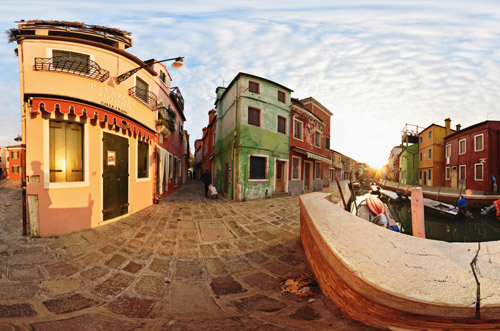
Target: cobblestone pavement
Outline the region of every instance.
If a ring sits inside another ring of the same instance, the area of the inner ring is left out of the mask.
[[[111,224],[94,229],[52,238],[30,238],[21,236],[21,193],[18,187],[0,186],[0,330],[122,330],[136,329],[159,330],[283,330],[298,329],[368,330],[370,329],[346,318],[319,293],[307,299],[280,292],[280,282],[308,271],[299,237],[299,209],[297,197],[288,197],[241,203],[230,202],[222,198],[214,200],[204,198],[200,182],[188,182],[183,188],[160,203]]]

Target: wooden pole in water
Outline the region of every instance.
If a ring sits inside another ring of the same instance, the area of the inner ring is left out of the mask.
[[[411,189],[411,204],[412,222],[412,226],[413,236],[423,238],[425,238],[424,209],[422,187],[416,187]]]
[[[344,206],[344,208],[347,212],[348,208],[346,202],[344,198],[340,183],[339,182],[339,181],[336,176],[335,179],[335,180],[337,184],[340,195]]]

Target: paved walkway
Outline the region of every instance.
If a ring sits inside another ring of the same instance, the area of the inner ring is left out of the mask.
[[[241,203],[230,202],[224,199],[210,200],[203,196],[201,183],[191,181],[180,190],[161,202],[122,220],[93,230],[84,231],[54,238],[30,238],[21,236],[20,189],[0,185],[0,330],[126,330],[133,329],[162,330],[281,330],[300,329],[367,330],[371,329],[346,318],[319,293],[307,299],[280,291],[280,283],[290,277],[297,276],[308,271],[299,237],[299,214],[298,197],[288,197]]]

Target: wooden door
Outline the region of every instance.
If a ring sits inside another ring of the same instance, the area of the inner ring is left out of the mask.
[[[123,137],[105,132],[103,135],[103,208],[103,220],[107,220],[128,213],[128,180],[129,176],[128,169],[128,140]]]
[[[451,187],[453,188],[457,188],[458,186],[458,172],[456,167],[451,169]]]
[[[275,191],[278,192],[283,192],[284,190],[284,184],[285,180],[284,175],[284,162],[282,161],[277,161],[276,166],[276,187]]]

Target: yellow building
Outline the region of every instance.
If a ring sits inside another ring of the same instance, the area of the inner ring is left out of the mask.
[[[32,235],[51,236],[96,227],[121,218],[127,214],[136,212],[152,204],[155,174],[153,156],[157,139],[156,127],[158,96],[161,84],[170,84],[170,78],[165,68],[162,76],[159,69],[161,65],[146,63],[124,50],[133,44],[129,33],[116,29],[74,22],[50,21],[21,21],[17,28],[10,31],[11,41],[16,41],[19,60],[21,99],[22,131],[23,142],[26,146],[25,173],[28,228]]]
[[[418,181],[419,185],[436,186],[444,186],[444,138],[455,131],[450,129],[451,119],[446,118],[444,127],[433,123],[425,129],[419,133],[418,137],[419,151],[418,155],[419,159],[418,176]]]

